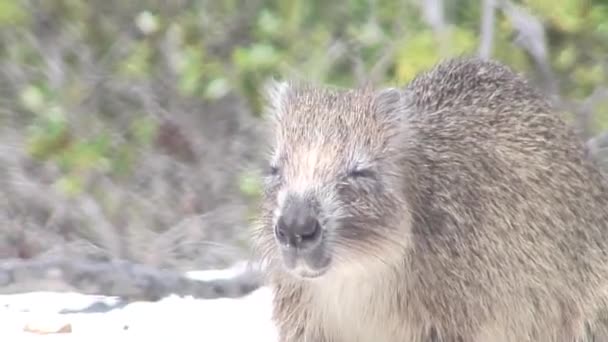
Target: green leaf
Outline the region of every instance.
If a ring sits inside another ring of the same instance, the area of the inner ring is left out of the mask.
[[[233,58],[236,65],[242,69],[252,71],[261,68],[268,68],[277,64],[279,60],[279,56],[275,48],[271,45],[263,43],[255,43],[247,48],[237,48],[234,53]]]
[[[143,11],[136,17],[135,21],[136,25],[139,29],[144,35],[150,35],[158,31],[160,26],[158,17],[150,12],[148,11]]]
[[[211,81],[207,86],[205,92],[205,97],[212,100],[221,98],[227,94],[230,90],[230,86],[228,82],[225,78],[218,78]]]
[[[182,94],[187,95],[192,95],[197,92],[200,86],[203,75],[203,60],[204,62],[203,50],[197,46],[192,47],[188,47],[182,55],[178,66],[179,80],[178,86]]]
[[[0,0],[0,26],[10,26],[23,24],[26,19],[28,19],[28,15],[24,8],[21,6],[19,1],[13,0]]]
[[[23,107],[30,111],[35,112],[39,112],[44,108],[46,104],[46,100],[42,90],[38,87],[34,85],[28,85],[21,91],[20,96],[20,100]]]
[[[82,193],[83,189],[83,183],[81,178],[77,176],[73,175],[67,175],[60,178],[55,182],[54,187],[59,191],[63,193],[68,196],[72,197]]]
[[[130,130],[134,137],[136,143],[143,145],[147,145],[151,143],[155,136],[157,131],[158,125],[155,121],[147,117],[141,117],[134,119],[130,126]]]
[[[243,194],[249,197],[254,197],[258,196],[261,192],[262,188],[262,184],[258,176],[253,172],[245,172],[240,175],[239,180],[239,188]]]
[[[69,145],[71,139],[67,121],[61,110],[57,107],[52,107],[48,112],[29,128],[26,144],[28,153],[35,158],[45,159],[51,157]]]
[[[282,22],[281,19],[268,9],[264,9],[260,12],[257,23],[257,26],[262,34],[271,37],[278,35],[281,31]]]
[[[136,44],[127,58],[123,62],[119,64],[118,72],[123,75],[127,76],[136,77],[144,77],[148,75],[150,70],[150,62],[152,51],[150,47],[146,41],[141,41]]]

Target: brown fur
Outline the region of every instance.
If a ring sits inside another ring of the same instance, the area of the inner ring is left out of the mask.
[[[496,62],[462,58],[446,61],[416,78],[406,88],[375,91],[370,89],[340,90],[300,84],[276,84],[270,95],[273,152],[270,162],[274,173],[267,176],[261,216],[253,237],[257,248],[268,265],[268,279],[274,290],[274,316],[282,342],[432,341],[519,342],[582,341],[586,325],[593,326],[599,309],[605,305],[608,275],[608,194],[604,177],[585,156],[583,145],[548,104],[524,79]],[[328,272],[316,278],[303,278],[285,269],[272,231],[285,192],[299,192],[319,202],[319,220],[323,224],[325,251],[332,259]],[[355,167],[369,172],[362,177],[349,177],[347,172]]]

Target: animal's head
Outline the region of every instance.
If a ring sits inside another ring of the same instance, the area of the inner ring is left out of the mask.
[[[268,91],[268,117],[271,130],[272,146],[266,168],[261,219],[255,233],[255,239],[266,261],[302,278],[316,278],[331,272],[363,271],[374,262],[391,263],[401,256],[409,243],[409,226],[410,216],[407,197],[408,180],[404,166],[407,158],[404,150],[408,132],[406,119],[409,101],[403,91],[397,89],[375,90],[368,89],[346,90],[314,87],[310,85],[274,82]]]

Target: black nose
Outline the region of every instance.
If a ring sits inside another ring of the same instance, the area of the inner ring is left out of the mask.
[[[292,203],[286,206],[277,222],[275,233],[278,241],[282,244],[291,247],[305,249],[315,245],[320,240],[321,234],[321,229],[320,224],[313,212],[305,203]]]

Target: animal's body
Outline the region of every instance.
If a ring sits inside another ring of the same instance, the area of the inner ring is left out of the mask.
[[[257,248],[268,265],[268,280],[274,291],[274,316],[281,342],[302,341],[329,342],[400,341],[487,342],[564,342],[583,341],[587,324],[593,331],[599,309],[605,307],[608,288],[608,191],[603,174],[586,156],[583,144],[537,90],[522,77],[499,63],[471,58],[460,58],[442,62],[401,89],[332,89],[303,84],[277,83],[271,92],[269,110],[273,141],[260,218],[253,237]]]

